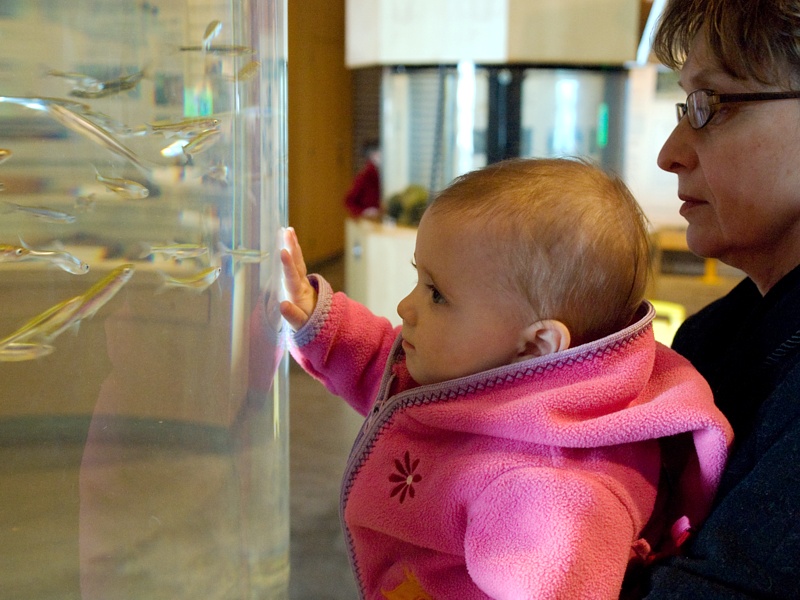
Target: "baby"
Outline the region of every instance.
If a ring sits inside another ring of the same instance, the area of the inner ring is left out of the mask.
[[[288,297],[280,311],[294,331],[291,352],[300,365],[367,418],[349,456],[342,489],[341,512],[351,562],[362,598],[508,599],[531,598],[618,598],[630,559],[645,561],[676,549],[709,510],[733,437],[729,426],[715,406],[708,386],[686,360],[654,340],[651,323],[655,310],[643,299],[650,267],[646,221],[625,184],[586,162],[569,159],[511,159],[461,176],[435,198],[419,224],[414,259],[418,284],[397,307],[403,327],[394,328],[315,275],[308,276],[294,230],[288,229],[281,257]]]

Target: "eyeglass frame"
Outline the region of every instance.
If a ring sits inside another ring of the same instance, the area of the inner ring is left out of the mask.
[[[770,92],[743,93],[729,94],[718,94],[709,89],[698,89],[688,94],[686,102],[682,103],[676,103],[676,109],[678,122],[680,122],[684,116],[688,116],[689,112],[689,100],[694,94],[703,93],[708,97],[709,113],[707,119],[700,126],[695,126],[692,122],[691,116],[688,118],[690,126],[696,130],[701,129],[707,125],[717,111],[717,107],[721,104],[730,103],[777,100],[786,99],[795,99],[800,98],[800,91]]]

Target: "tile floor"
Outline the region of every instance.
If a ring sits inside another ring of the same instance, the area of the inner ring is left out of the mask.
[[[340,527],[338,508],[340,480],[351,444],[360,426],[361,418],[341,400],[331,395],[317,382],[310,379],[297,365],[292,365],[290,375],[290,552],[290,600],[354,600],[357,596]]]
[[[289,600],[354,600],[357,595],[349,564],[339,520],[338,505],[340,481],[351,445],[361,424],[361,417],[341,400],[326,391],[322,385],[303,372],[296,364],[292,362],[289,379],[290,409],[290,579]],[[335,260],[311,269],[326,277],[335,290],[343,290],[344,284],[343,260]]]

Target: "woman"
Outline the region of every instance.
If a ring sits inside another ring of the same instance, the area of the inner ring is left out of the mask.
[[[700,256],[716,258],[743,271],[749,276],[729,294],[688,319],[677,335],[673,347],[692,361],[710,383],[718,405],[734,426],[735,448],[717,496],[714,510],[680,556],[652,567],[649,598],[800,598],[800,265],[800,90],[800,0],[669,0],[654,40],[654,50],[663,63],[680,70],[680,85],[688,95],[686,103],[678,105],[679,123],[664,145],[657,162],[662,169],[677,174],[681,214],[688,223],[687,238],[690,249]]]

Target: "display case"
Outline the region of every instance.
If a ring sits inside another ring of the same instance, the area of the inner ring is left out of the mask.
[[[381,96],[382,187],[385,203],[390,203],[393,195],[405,193],[411,185],[436,193],[461,174],[510,157],[584,156],[611,171],[622,173],[625,165],[624,144],[627,101],[628,69],[613,67],[600,68],[509,64],[496,66],[462,61],[457,64],[421,67],[401,66],[384,67]],[[408,196],[400,200],[405,205],[414,204],[417,198]],[[429,196],[425,193],[420,199],[423,207]],[[414,206],[405,206],[414,213]]]

